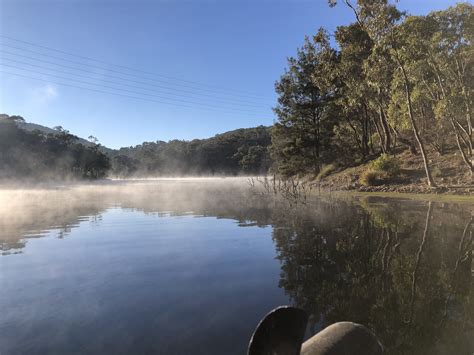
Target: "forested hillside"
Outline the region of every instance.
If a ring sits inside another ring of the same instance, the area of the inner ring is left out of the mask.
[[[99,145],[91,143],[87,146],[77,142],[79,138],[59,127],[52,133],[46,133],[39,130],[30,131],[19,127],[24,124],[24,119],[19,116],[1,115],[0,120],[0,179],[14,180],[23,179],[38,179],[43,180],[77,178],[95,179],[104,177],[108,172],[110,166],[108,157],[99,150]]]
[[[317,175],[326,170],[336,170],[357,165],[382,156],[361,178],[363,183],[370,185],[388,178],[395,178],[399,171],[396,155],[405,149],[422,158],[425,181],[430,186],[437,186],[432,171],[433,161],[449,152],[462,158],[465,173],[473,175],[473,132],[472,111],[474,76],[474,54],[472,44],[474,33],[473,5],[461,3],[444,11],[433,12],[426,16],[410,16],[400,11],[388,1],[359,0],[352,1],[328,1],[338,12],[339,6],[348,6],[354,14],[355,22],[346,26],[339,26],[332,41],[328,32],[322,28],[314,36],[306,38],[304,46],[298,50],[296,56],[289,59],[287,70],[276,84],[276,90],[279,96],[275,112],[279,119],[273,128],[271,152],[276,171],[282,175],[309,174]]]
[[[98,144],[94,136],[90,136],[88,141],[73,135],[60,126],[53,129],[27,122],[20,116],[10,116],[3,114],[0,117],[0,179],[27,178],[44,179],[121,177],[145,177],[191,175],[219,175],[266,174],[271,164],[268,151],[271,140],[270,128],[262,126],[231,131],[206,139],[197,139],[190,141],[176,140],[168,141],[146,142],[137,146],[113,150]]]
[[[195,139],[191,141],[179,140],[148,142],[129,148],[122,148],[113,153],[111,175],[120,177],[133,176],[209,175],[266,174],[271,164],[268,153],[268,147],[271,142],[270,127],[259,126],[255,128],[239,129],[221,134],[208,139]]]

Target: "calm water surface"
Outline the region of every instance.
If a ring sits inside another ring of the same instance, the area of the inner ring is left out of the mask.
[[[472,354],[474,350],[474,285],[472,251],[474,203],[448,203],[374,197],[331,197],[296,206],[253,193],[244,181],[233,179],[112,182],[90,185],[0,190],[0,354],[244,354],[251,334],[261,317],[277,305],[294,304],[311,313],[308,336],[336,321],[347,320],[363,323],[375,331],[391,354]]]

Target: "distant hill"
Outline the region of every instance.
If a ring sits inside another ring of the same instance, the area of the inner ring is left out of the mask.
[[[242,128],[218,134],[210,138],[189,140],[191,141],[179,140],[147,142],[131,147],[124,147],[116,150],[101,146],[97,146],[92,142],[80,137],[70,135],[71,143],[78,143],[86,147],[97,149],[108,156],[111,162],[110,175],[124,177],[131,177],[185,175],[212,175],[219,174],[224,175],[255,174],[266,173],[271,164],[268,148],[271,142],[271,127],[259,126],[251,128]],[[26,121],[23,117],[0,114],[0,123],[8,121],[13,123],[22,130],[29,132],[40,132],[46,136],[50,135],[59,136],[70,133],[61,129],[54,129]]]
[[[223,133],[207,139],[181,140],[146,142],[133,147],[121,148],[112,153],[112,173],[117,176],[198,175],[217,175],[260,174],[267,172],[271,164],[268,148],[271,143],[271,127],[259,126],[251,128],[243,128]]]
[[[0,115],[0,181],[46,181],[70,179],[94,179],[106,177],[110,169],[110,159],[107,154],[101,151],[99,145],[80,139],[63,129],[53,130],[43,126],[26,123],[22,117],[16,116]]]
[[[28,131],[31,131],[38,130],[44,133],[49,134],[55,134],[58,132],[54,130],[54,129],[37,124],[33,123],[23,122],[18,121],[20,122],[17,122],[17,126]]]
[[[24,118],[20,116],[10,116],[6,114],[0,114],[0,122],[4,120],[8,120],[14,118],[18,118],[14,120],[17,126],[22,129],[32,132],[35,131],[39,131],[45,134],[59,134],[60,132],[52,128],[51,128],[24,120]],[[75,136],[76,138],[76,142],[84,145],[90,147],[95,144],[86,139],[79,137]],[[111,153],[112,149],[100,145],[100,150],[105,153]]]

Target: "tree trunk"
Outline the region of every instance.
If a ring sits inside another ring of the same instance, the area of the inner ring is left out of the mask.
[[[415,137],[419,146],[422,156],[428,184],[431,187],[437,187],[432,177],[423,141],[420,135],[414,116],[411,98],[411,93],[409,84],[409,80],[404,67],[402,63],[398,59],[398,63],[403,75],[406,96],[410,121],[414,132]]]
[[[379,111],[380,121],[383,129],[384,135],[384,140],[383,145],[384,143],[384,149],[386,153],[389,153],[391,149],[391,136],[389,127],[385,114],[381,105],[379,107]]]
[[[467,94],[468,90],[465,85],[462,72],[465,70],[462,70],[458,60],[456,59],[458,78],[461,87],[461,91],[464,103],[466,108],[466,117],[467,127],[469,142],[469,146],[471,158],[471,162],[472,164],[473,146],[473,127],[472,120],[471,107],[472,103]]]
[[[393,128],[394,131],[397,138],[400,143],[408,147],[412,155],[417,155],[417,150],[415,144],[408,139],[403,137],[397,129]]]
[[[359,139],[359,135],[356,128],[347,116],[344,116],[349,126],[352,130],[354,134],[354,138],[356,142],[360,152],[365,158],[363,147],[361,144],[362,141],[363,143],[363,137]]]
[[[362,141],[363,153],[364,159],[368,154],[369,156],[369,119],[367,113],[366,107],[364,107],[364,114],[362,120]]]
[[[472,177],[474,174],[474,163],[473,146],[472,131],[473,133],[472,124],[472,119],[470,106],[470,101],[466,93],[466,88],[463,81],[463,77],[458,59],[456,61],[457,69],[455,73],[460,86],[463,99],[466,109],[466,113],[467,129],[450,114],[448,114],[449,120],[452,126],[458,148],[463,159],[469,170]],[[443,98],[447,100],[449,99],[445,90],[439,69],[435,62],[432,62],[432,66],[436,75]],[[466,146],[468,153],[466,154],[463,148],[462,143]],[[463,135],[463,132],[466,136],[466,139]],[[459,128],[461,132],[457,132]]]
[[[384,137],[377,122],[375,118],[375,113],[373,117],[372,115],[374,125],[376,129],[376,131],[379,137],[380,141],[380,145],[382,152],[383,153],[387,153],[385,149],[384,138]]]
[[[457,145],[460,152],[463,160],[468,167],[471,175],[471,178],[474,174],[474,166],[472,162],[472,159],[470,160],[465,153],[463,148],[462,147],[460,139],[460,135],[456,127],[456,125],[453,118],[451,117],[450,116],[450,121],[452,125],[456,140]]]

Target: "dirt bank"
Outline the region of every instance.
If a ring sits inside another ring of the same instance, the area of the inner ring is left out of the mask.
[[[457,195],[474,195],[474,186],[473,179],[468,172],[464,163],[456,150],[452,150],[441,156],[431,151],[428,155],[433,177],[438,187],[434,189],[427,186],[425,173],[421,156],[414,156],[408,151],[403,151],[395,155],[399,160],[401,164],[401,169],[400,174],[397,178],[386,180],[375,186],[364,186],[359,180],[361,174],[369,169],[370,162],[361,165],[339,170],[324,178],[320,181],[315,178],[315,183],[321,185],[321,189],[333,191],[385,192],[416,193],[456,194]]]

